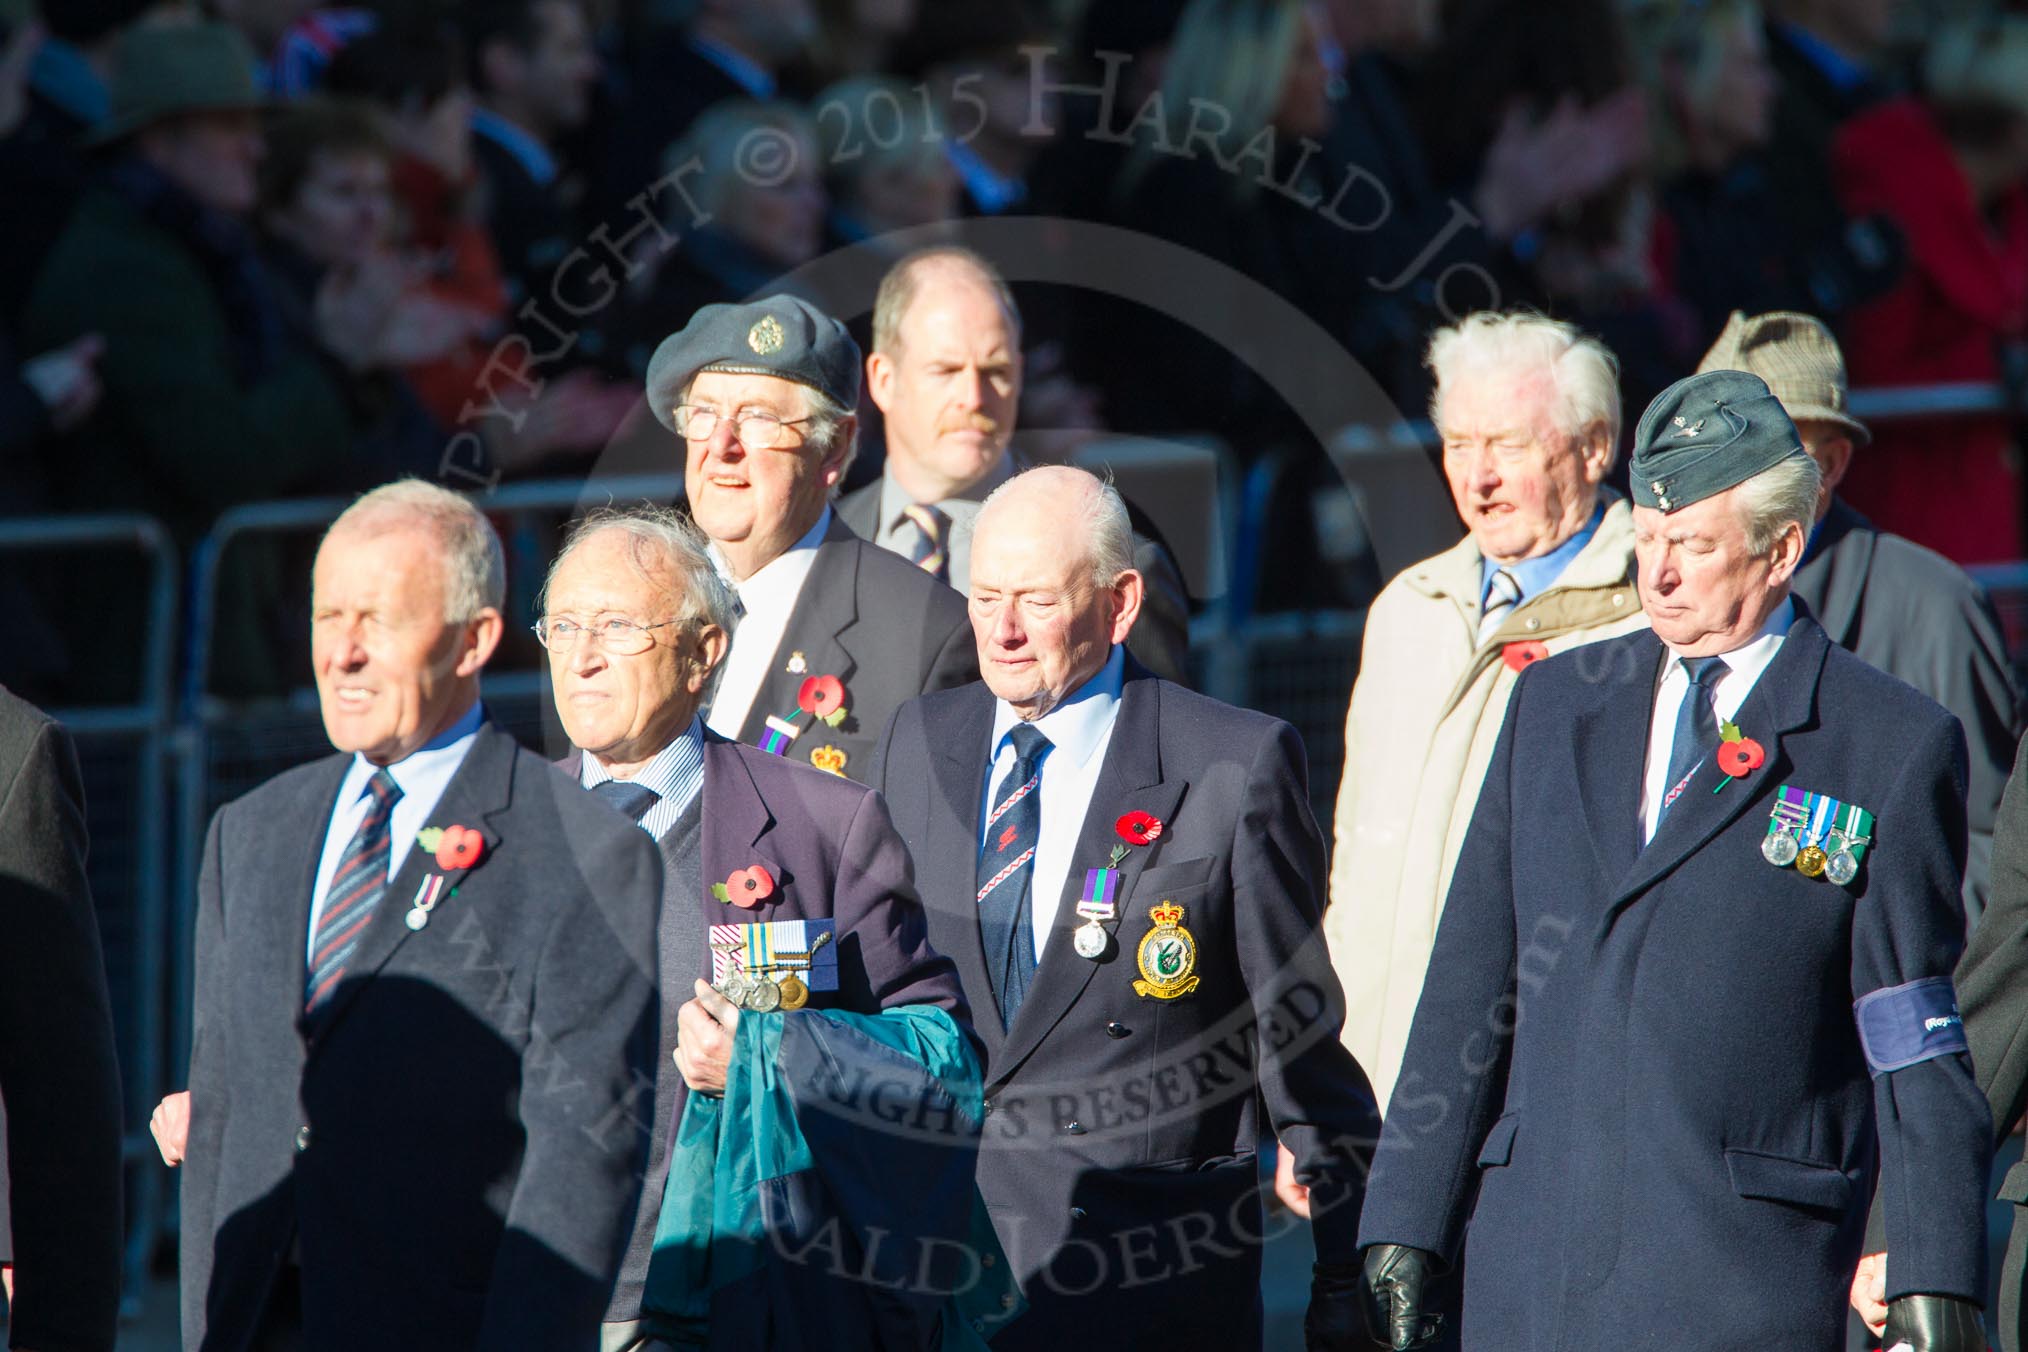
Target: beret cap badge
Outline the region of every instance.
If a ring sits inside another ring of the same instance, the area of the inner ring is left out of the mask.
[[[771,355],[781,350],[784,340],[782,325],[770,314],[752,324],[747,336],[748,346],[758,355]]]

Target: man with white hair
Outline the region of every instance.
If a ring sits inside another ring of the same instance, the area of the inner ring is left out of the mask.
[[[1641,601],[1653,628],[1535,663],[1517,685],[1464,841],[1360,1221],[1375,1325],[1398,1350],[1432,1341],[1430,1281],[1463,1257],[1462,1345],[1525,1351],[1616,1347],[1658,1338],[1702,1348],[1836,1348],[1874,1177],[1881,1177],[1889,1251],[1885,1343],[1930,1352],[1981,1350],[1990,1115],[1974,1077],[1950,976],[1964,939],[1958,893],[1966,846],[1964,734],[1943,708],[1837,646],[1789,595],[1819,495],[1820,475],[1778,399],[1752,374],[1716,370],[1671,385],[1645,412],[1634,438],[1632,480]]]
[[[164,1155],[184,1158],[181,1265],[186,1348],[592,1348],[631,1220],[645,1144],[628,1115],[631,1091],[654,1049],[654,931],[661,874],[649,839],[486,719],[479,675],[501,640],[504,573],[499,539],[470,502],[434,485],[406,480],[366,494],[333,524],[316,554],[311,597],[313,663],[325,728],[337,754],[285,773],[218,810],[204,848],[195,936],[195,1006],[186,1134],[163,1132]]]
[[[673,1333],[667,1309],[643,1308],[677,1127],[689,1092],[722,1095],[742,1008],[763,1014],[784,1007],[875,1015],[900,1006],[935,1006],[964,1028],[969,1019],[952,964],[929,947],[906,851],[878,797],[862,786],[721,738],[706,729],[698,712],[736,623],[731,591],[718,576],[701,533],[672,511],[647,508],[594,514],[568,537],[545,584],[536,632],[548,652],[554,706],[574,749],[562,768],[656,839],[665,869],[657,957],[663,1001],[652,1103],[652,1142],[639,1213],[608,1317],[607,1352]],[[857,1251],[837,1274],[818,1263],[754,1277],[711,1298],[710,1330],[723,1341],[741,1319],[766,1309],[774,1337],[800,1345],[851,1346],[846,1329],[872,1326],[865,1283],[829,1279],[869,1269]],[[800,951],[824,931],[830,948],[807,968],[752,973],[768,994],[736,1003],[728,998],[726,941],[741,938],[740,955],[761,951],[744,937],[766,940],[767,951]],[[911,1226],[881,1225],[896,1247],[917,1241],[937,1223],[925,1194],[909,1194]],[[766,896],[731,895],[727,884],[757,867],[768,876]],[[784,1303],[781,1280],[811,1278]],[[919,1318],[933,1321],[937,1302],[922,1300]],[[968,1167],[956,1203],[969,1206]],[[926,1135],[908,1143],[920,1151],[938,1143]],[[803,993],[782,995],[791,974]]]
[[[1142,604],[1127,515],[1116,491],[1081,469],[1045,466],[1014,477],[982,506],[973,547],[969,610],[985,681],[904,705],[884,738],[874,778],[917,862],[933,942],[955,960],[986,1051],[986,1107],[978,1185],[1031,1308],[992,1341],[997,1352],[1093,1346],[1259,1348],[1262,1219],[1255,1151],[1264,1128],[1286,1140],[1315,1199],[1310,1348],[1331,1352],[1365,1345],[1352,1234],[1377,1114],[1365,1079],[1338,1039],[1338,994],[1317,929],[1324,846],[1309,807],[1302,744],[1288,724],[1211,700],[1148,674],[1124,649]]]
[[[1406,568],[1369,608],[1359,672],[1349,706],[1326,931],[1347,1002],[1345,1041],[1370,1076],[1384,1109],[1392,1091],[1455,862],[1519,671],[1538,658],[1645,626],[1634,590],[1633,531],[1629,504],[1601,484],[1612,464],[1621,423],[1616,362],[1604,345],[1564,323],[1526,312],[1478,313],[1434,335],[1426,358],[1436,382],[1430,413],[1443,439],[1443,469],[1468,536],[1452,549]]]

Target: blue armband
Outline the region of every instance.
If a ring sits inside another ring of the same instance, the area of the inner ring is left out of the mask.
[[[1854,1003],[1855,1019],[1866,1061],[1873,1076],[1889,1073],[1933,1058],[1969,1051],[1951,977],[1941,975],[1871,992]]]

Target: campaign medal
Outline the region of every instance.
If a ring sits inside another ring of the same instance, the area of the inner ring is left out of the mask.
[[[1837,800],[1820,793],[1807,793],[1805,797],[1807,816],[1804,839],[1795,864],[1798,871],[1808,877],[1815,878],[1823,876],[1828,863],[1829,853],[1823,847],[1833,815],[1840,805]]]
[[[431,912],[442,897],[446,880],[444,875],[432,874],[423,881],[412,903],[412,907],[404,917],[407,928],[413,931],[420,931],[427,926]]]
[[[709,939],[715,988],[738,1008],[755,1012],[793,1011],[807,1006],[813,990],[837,990],[836,957],[824,951],[834,937],[835,921],[822,919],[711,926]]]
[[[1171,1000],[1190,994],[1198,987],[1200,979],[1195,973],[1196,945],[1190,931],[1181,925],[1186,910],[1172,901],[1166,900],[1149,909],[1153,925],[1137,946],[1137,963],[1143,979],[1132,982],[1135,992],[1144,998]]]
[[[809,995],[808,988],[794,972],[790,972],[777,983],[779,992],[780,1008],[790,1012],[803,1008],[807,1003]]]
[[[1073,934],[1073,948],[1081,957],[1096,961],[1107,952],[1110,935],[1103,925],[1117,916],[1116,900],[1120,876],[1117,867],[1088,868],[1082,896],[1076,905],[1076,913],[1087,921]]]
[[[1825,876],[1837,886],[1847,886],[1856,879],[1863,854],[1870,843],[1871,814],[1855,805],[1842,805],[1829,839],[1835,848],[1826,864]]]
[[[767,1013],[775,1011],[781,1004],[781,993],[778,984],[770,978],[760,977],[747,989],[745,1008],[756,1012]]]
[[[1800,850],[1798,836],[1808,817],[1807,794],[1799,789],[1785,785],[1779,789],[1770,817],[1768,830],[1761,843],[1761,851],[1768,862],[1777,867],[1787,867],[1796,863]]]

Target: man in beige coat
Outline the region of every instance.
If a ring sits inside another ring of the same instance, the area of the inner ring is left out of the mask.
[[[1631,512],[1627,502],[1600,486],[1613,461],[1621,424],[1615,358],[1601,343],[1567,324],[1530,313],[1479,313],[1433,335],[1426,361],[1437,380],[1431,415],[1443,439],[1443,468],[1468,537],[1452,548],[1406,569],[1385,588],[1369,610],[1360,671],[1350,702],[1325,932],[1348,1005],[1343,1039],[1368,1073],[1384,1111],[1400,1065],[1451,875],[1520,668],[1544,655],[1639,629],[1646,623],[1635,593]]]

